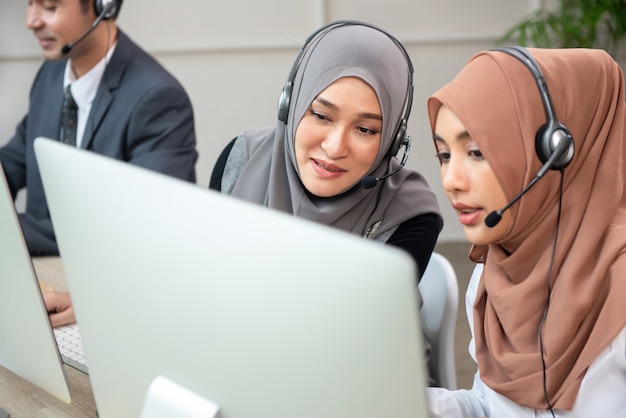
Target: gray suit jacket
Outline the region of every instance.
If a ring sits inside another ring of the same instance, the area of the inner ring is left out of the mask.
[[[88,119],[81,146],[91,151],[176,177],[191,182],[195,182],[195,166],[197,155],[193,111],[189,98],[180,83],[155,60],[134,43],[119,30],[118,44],[107,66],[100,84]],[[22,187],[27,189],[26,212],[19,215],[27,245],[32,255],[50,255],[59,254],[40,176],[33,149],[34,139],[40,136],[59,139],[63,93],[63,78],[66,61],[48,61],[43,63],[31,87],[28,113],[17,126],[15,134],[5,146],[0,149],[0,158],[13,198]]]

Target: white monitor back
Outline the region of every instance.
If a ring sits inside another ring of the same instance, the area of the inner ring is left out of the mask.
[[[223,418],[425,417],[425,366],[415,289],[415,265],[408,255],[392,248],[240,200],[131,165],[44,139],[37,139],[35,149],[87,357],[99,417],[138,417],[150,384],[159,374],[218,405]]]
[[[0,165],[0,365],[8,369],[67,403],[70,403],[70,394],[57,346],[30,257],[26,246],[3,170]]]

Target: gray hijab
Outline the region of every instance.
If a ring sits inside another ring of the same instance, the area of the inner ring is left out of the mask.
[[[396,229],[399,224],[420,214],[433,213],[441,218],[436,198],[420,173],[404,168],[367,191],[359,183],[339,195],[327,198],[314,197],[303,186],[298,173],[294,148],[295,131],[299,122],[315,98],[327,87],[338,79],[350,76],[359,78],[372,87],[378,98],[383,117],[380,150],[369,174],[379,177],[401,164],[397,158],[390,158],[387,154],[404,111],[404,105],[409,94],[410,70],[404,54],[387,34],[368,25],[351,23],[334,27],[314,38],[305,50],[295,75],[287,122],[278,121],[277,126],[247,130],[240,136],[238,142],[245,142],[245,149],[241,158],[229,159],[227,166],[238,165],[241,169],[231,195],[304,218],[360,235],[373,237]]]

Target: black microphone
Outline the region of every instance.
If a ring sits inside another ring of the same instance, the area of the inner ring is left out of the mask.
[[[560,141],[550,157],[537,173],[531,182],[512,200],[503,208],[499,210],[491,212],[485,219],[485,225],[491,228],[498,224],[502,217],[502,214],[507,210],[515,203],[543,176],[562,155],[567,152],[571,144],[572,140],[571,136],[565,136]]]
[[[108,14],[113,7],[115,6],[115,2],[111,1],[111,2],[106,3],[102,11],[90,27],[79,39],[72,43],[64,45],[61,50],[62,55],[68,54],[73,48],[73,47],[79,43],[84,39],[94,30],[104,17],[104,16]]]
[[[367,176],[361,180],[361,185],[364,189],[368,189],[372,188],[380,181],[395,174],[406,165],[410,151],[410,147],[411,139],[407,135],[405,145],[405,151],[403,157],[399,166],[394,170],[390,173],[384,175],[380,177],[371,176]]]

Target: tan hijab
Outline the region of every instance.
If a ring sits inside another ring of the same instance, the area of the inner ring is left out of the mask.
[[[558,118],[573,133],[575,153],[572,163],[565,169],[562,216],[551,279],[552,294],[543,333],[548,395],[554,408],[572,410],[585,371],[626,325],[626,271],[625,130],[624,79],[621,69],[604,51],[584,49],[551,50],[529,49],[543,72]],[[546,409],[538,334],[547,297],[547,277],[555,235],[558,206],[560,173],[551,170],[511,209],[513,224],[501,243],[472,249],[471,258],[485,263],[474,306],[474,326],[477,358],[481,379],[491,388],[517,403],[535,409]],[[535,151],[535,132],[546,120],[537,87],[530,72],[521,62],[502,52],[489,51],[476,54],[453,81],[435,93],[427,103],[433,131],[438,110],[443,103],[460,118],[494,170],[507,197],[511,199],[528,184],[542,165]],[[512,252],[506,253],[500,245]]]

